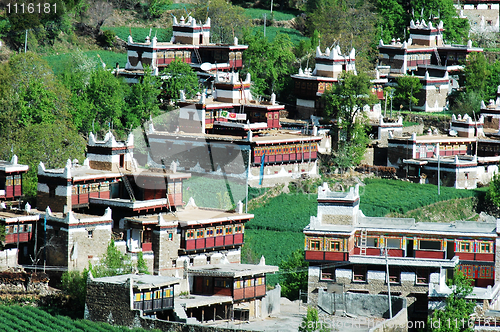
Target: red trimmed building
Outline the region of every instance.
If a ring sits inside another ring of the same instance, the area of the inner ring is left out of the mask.
[[[413,92],[419,100],[418,105],[412,105],[412,109],[430,112],[442,111],[447,104],[447,97],[453,90],[459,88],[458,75],[463,69],[462,62],[466,60],[471,53],[484,51],[480,48],[473,47],[470,40],[467,45],[445,45],[443,39],[443,23],[434,24],[430,20],[427,24],[424,20],[414,22],[413,19],[410,23],[410,38],[406,41],[392,40],[390,44],[384,44],[381,39],[378,47],[379,51],[379,62],[377,68],[381,77],[389,79],[390,84],[396,84],[397,77],[407,74],[418,77],[422,85],[422,90]]]
[[[16,155],[14,155],[10,162],[6,161],[0,160],[0,202],[5,202],[3,203],[12,202],[9,204],[17,203],[23,194],[22,191],[22,180],[23,174],[27,173],[28,169],[28,165],[18,164],[18,159]]]
[[[173,31],[173,38],[168,42],[158,42],[156,36],[152,38],[147,37],[143,43],[133,41],[132,36],[128,36],[127,49],[127,63],[124,69],[117,68],[116,73],[126,79],[130,83],[136,83],[144,73],[144,68],[149,65],[154,75],[158,75],[159,71],[167,67],[172,61],[177,60],[190,64],[193,69],[199,72],[199,76],[214,76],[215,71],[224,71],[237,70],[243,67],[242,58],[242,52],[247,49],[248,45],[239,45],[236,37],[232,45],[210,43],[210,35],[211,23],[209,17],[205,23],[199,23],[189,15],[188,18],[181,17],[179,21],[174,16],[172,25]],[[210,68],[201,68],[202,63],[207,63]]]
[[[432,291],[446,288],[445,282],[456,266],[474,280],[477,294],[481,294],[481,288],[494,286],[499,277],[495,272],[499,263],[496,254],[498,239],[497,223],[479,222],[428,223],[418,222],[410,218],[383,218],[366,217],[359,208],[360,200],[358,185],[347,192],[331,192],[326,183],[318,189],[318,209],[317,216],[312,216],[310,224],[304,229],[305,241],[305,257],[309,264],[309,280],[308,285],[309,301],[314,303],[319,288],[329,289],[329,285],[337,283],[343,284],[344,291],[378,294],[387,294],[387,276],[390,281],[391,294],[408,297],[409,315],[417,314],[424,307],[423,312],[427,312],[428,295]]]

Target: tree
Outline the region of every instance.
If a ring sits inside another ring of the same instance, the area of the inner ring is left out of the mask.
[[[243,30],[251,25],[242,7],[234,6],[231,3],[224,0],[198,0],[198,2],[195,6],[193,17],[200,23],[204,23],[209,16],[211,20],[211,41],[217,43],[233,43],[235,37],[241,36]]]
[[[380,31],[381,38],[385,43],[389,43],[393,38],[399,38],[403,39],[405,36],[404,32],[407,28],[406,15],[405,10],[403,6],[400,1],[394,0],[376,0],[376,9],[379,16],[378,25],[378,31]]]
[[[487,205],[489,205],[489,209],[494,211],[498,211],[500,207],[500,174],[496,173],[490,182],[485,198]]]
[[[248,32],[244,34],[244,42],[248,45],[248,49],[243,53],[243,59],[246,71],[242,72],[243,76],[247,72],[251,74],[253,94],[269,96],[274,92],[279,96],[284,91],[293,69],[292,65],[295,60],[295,57],[292,51],[293,46],[289,37],[283,34],[277,34],[271,43],[260,31],[255,34]]]
[[[361,71],[358,75],[351,72],[344,72],[341,76],[338,83],[334,85],[322,95],[325,103],[325,112],[328,117],[337,120],[338,134],[338,147],[334,154],[334,158],[333,162],[340,170],[344,170],[351,166],[359,164],[363,157],[368,142],[367,131],[367,123],[366,116],[362,110],[365,105],[373,105],[376,101],[376,96],[371,93],[371,85],[369,77]],[[331,135],[333,139],[337,135]],[[333,142],[334,147],[337,142]]]
[[[281,291],[283,296],[291,300],[295,300],[299,298],[299,290],[307,291],[308,271],[308,262],[305,261],[304,252],[301,248],[291,253],[287,261],[283,260],[279,265],[282,274],[280,278]]]
[[[418,99],[414,96],[418,95],[422,87],[422,85],[419,78],[414,76],[406,75],[397,78],[397,84],[394,96],[394,100],[396,105],[403,105],[404,108],[408,109],[412,106],[418,105]]]
[[[469,54],[468,61],[465,65],[464,73],[465,81],[465,89],[467,93],[475,92],[482,98],[486,97],[487,93],[488,86],[487,86],[491,73],[488,67],[488,63],[483,53],[481,52],[476,52]]]
[[[356,51],[356,65],[358,70],[366,70],[373,69],[373,65],[377,55],[376,46],[380,37],[379,30],[376,30],[377,15],[371,1],[345,0],[341,1],[337,0],[317,0],[308,5],[310,12],[307,16],[307,32],[310,37],[315,30],[320,32],[322,48],[331,47],[339,44],[342,54],[348,54],[353,47]]]
[[[301,324],[298,329],[299,332],[325,332],[332,330],[328,327],[332,325],[327,323],[319,320],[318,310],[313,307],[308,307],[306,316],[303,317]]]
[[[121,275],[133,272],[134,266],[129,256],[120,252],[115,245],[114,240],[111,240],[108,245],[106,253],[100,258],[99,264],[92,266],[92,264],[89,268],[95,278],[109,276]]]
[[[186,98],[191,98],[199,91],[199,87],[197,75],[194,72],[190,65],[179,60],[175,60],[169,64],[165,70],[161,74],[164,78],[163,82],[162,97],[166,100],[176,100],[180,98],[179,90],[184,90]]]
[[[132,126],[134,128],[139,126],[147,119],[151,116],[154,117],[160,114],[160,107],[159,96],[161,92],[161,87],[162,83],[159,77],[152,75],[150,67],[146,67],[144,71],[144,75],[138,83],[132,85],[130,94],[128,98],[129,111],[125,113],[125,126],[128,127]]]
[[[470,320],[470,315],[474,313],[475,301],[465,299],[473,291],[472,279],[468,279],[461,271],[456,268],[452,279],[447,283],[452,287],[452,292],[445,300],[445,306],[443,310],[438,309],[434,311],[427,324],[429,331],[438,332],[470,332],[474,331],[474,324]]]

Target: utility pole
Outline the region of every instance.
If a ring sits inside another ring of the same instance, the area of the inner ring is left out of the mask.
[[[266,35],[266,14],[264,14],[264,38]]]
[[[392,304],[391,297],[390,284],[389,269],[388,260],[388,256],[387,239],[385,239],[385,250],[386,270],[386,278],[388,290],[388,302],[390,318],[391,319],[393,318],[392,311]]]
[[[25,42],[24,53],[28,52],[27,51],[27,36],[28,30],[26,30],[25,35]]]
[[[438,142],[437,145],[438,161],[438,180],[437,178],[438,184],[438,195],[440,195],[440,147]]]

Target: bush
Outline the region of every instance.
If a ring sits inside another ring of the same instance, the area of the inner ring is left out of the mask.
[[[116,35],[113,31],[109,30],[104,30],[98,37],[98,42],[103,46],[107,47],[111,47],[113,46],[115,41]]]

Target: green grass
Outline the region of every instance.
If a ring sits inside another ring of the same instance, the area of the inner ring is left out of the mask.
[[[135,42],[144,43],[146,36],[150,35],[151,30],[151,37],[157,36],[157,40],[160,42],[169,42],[172,36],[172,29],[164,29],[152,28],[150,31],[150,28],[132,27],[133,28],[125,27],[106,27],[106,26],[101,29],[104,30],[108,30],[112,31],[120,38],[125,41],[127,41],[131,30],[133,41]]]
[[[146,330],[139,328],[130,329],[117,326],[112,326],[106,323],[99,323],[81,319],[77,320],[73,320],[65,316],[53,316],[38,308],[29,306],[0,306],[0,324],[2,331],[45,331],[49,332],[58,331],[62,332],[71,331],[107,331],[111,332],[128,331],[141,332]],[[152,331],[160,331],[156,329]]]
[[[244,11],[246,16],[247,15],[252,19],[263,19],[265,13],[268,20],[269,19],[271,18],[271,14],[269,9],[246,8]],[[289,11],[285,12],[277,11],[274,10],[272,14],[272,18],[277,21],[285,21],[290,20],[296,17],[299,13],[300,12],[293,12]]]
[[[419,125],[421,123],[408,121],[403,121],[403,127],[407,127]]]
[[[239,201],[245,202],[246,189],[245,189],[246,181],[236,181],[232,179],[215,178],[208,176],[193,176],[183,182],[183,201],[187,202],[191,196],[198,207],[230,209],[234,208],[236,206],[227,206],[227,204],[236,203]],[[267,190],[265,189],[249,188],[249,200],[261,195]]]
[[[84,52],[84,54],[93,59],[100,65],[99,57],[96,55],[99,55],[104,63],[106,64],[106,68],[110,69],[115,68],[117,62],[121,66],[119,67],[124,67],[127,61],[127,55],[124,53],[118,53],[110,51],[100,50],[101,51],[93,50]],[[48,63],[56,75],[62,73],[64,69],[65,64],[73,57],[73,53],[64,53],[64,54],[44,56],[43,59],[45,59]]]
[[[460,198],[477,197],[484,195],[485,188],[474,190],[457,189],[449,187],[441,187],[441,194],[438,195],[437,186],[429,184],[418,184],[396,180],[382,179],[365,179],[366,186],[360,188],[360,208],[366,216],[377,217],[382,217],[390,213],[405,213],[412,210],[438,202],[443,201]]]
[[[266,27],[266,37],[267,37],[269,41],[273,41],[277,34],[280,33],[285,34],[289,36],[293,44],[297,44],[302,40],[308,39],[308,37],[303,36],[300,32],[294,29],[288,28],[269,26],[271,27]],[[259,31],[263,32],[263,26],[257,26],[251,28],[253,32],[253,33],[257,33]]]

